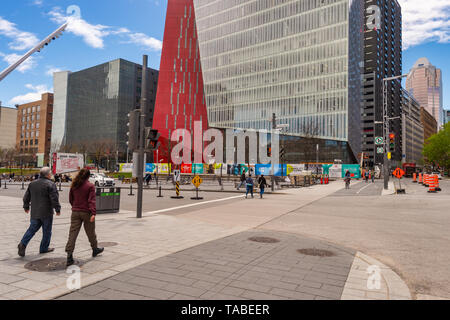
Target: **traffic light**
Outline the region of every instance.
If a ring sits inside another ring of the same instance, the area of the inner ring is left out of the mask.
[[[161,134],[157,132],[159,131],[158,130],[150,128],[146,128],[146,135],[145,133],[146,141],[146,149],[151,150],[156,150],[159,148],[160,144],[160,142],[158,142],[158,140]]]
[[[390,133],[389,136],[389,144],[390,150],[394,150],[395,148],[395,135],[394,133]]]
[[[128,127],[128,131],[127,133],[128,139],[127,143],[129,151],[134,152],[137,148],[138,150],[139,140],[139,126],[140,114],[139,110],[132,110],[128,115],[128,121],[127,125]]]

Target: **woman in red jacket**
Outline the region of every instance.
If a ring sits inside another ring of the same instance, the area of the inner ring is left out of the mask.
[[[65,250],[67,253],[67,266],[74,264],[73,256],[76,240],[82,225],[84,223],[84,228],[92,248],[93,252],[92,256],[95,257],[102,252],[103,252],[104,248],[97,248],[97,239],[95,231],[96,201],[96,193],[95,186],[89,182],[90,171],[82,168],[74,180],[73,180],[69,195],[69,201],[72,206],[71,224],[70,228],[69,237]]]

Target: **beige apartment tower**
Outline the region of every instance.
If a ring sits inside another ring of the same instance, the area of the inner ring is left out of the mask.
[[[16,144],[16,136],[17,114],[17,110],[13,108],[3,107],[0,102],[0,148],[5,149],[14,148]]]
[[[436,120],[439,128],[443,123],[443,117],[442,84],[442,77],[441,70],[432,65],[427,58],[424,57],[417,60],[413,67],[410,71],[406,80],[406,90],[419,102],[420,106],[425,108]]]

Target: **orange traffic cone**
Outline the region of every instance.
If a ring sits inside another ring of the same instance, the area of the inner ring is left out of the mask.
[[[422,173],[419,173],[419,184],[423,184],[422,177]]]
[[[428,192],[431,193],[435,193],[436,191],[434,177],[432,176],[431,175],[428,179],[429,188]]]
[[[416,183],[417,183],[417,179],[416,181],[417,177],[417,174],[415,173],[413,173],[413,181],[411,182]]]
[[[423,185],[424,187],[428,187],[428,174],[424,174],[423,181]]]

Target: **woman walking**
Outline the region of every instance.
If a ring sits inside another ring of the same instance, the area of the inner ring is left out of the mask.
[[[104,248],[97,248],[97,239],[95,231],[96,199],[96,193],[95,186],[88,181],[90,176],[90,171],[86,169],[81,169],[72,184],[69,195],[69,201],[72,206],[71,224],[70,228],[68,241],[66,246],[67,258],[67,266],[74,264],[73,256],[76,240],[83,223],[83,225],[93,251],[92,256],[94,257],[103,252]]]
[[[263,198],[264,191],[265,187],[267,184],[265,177],[262,174],[258,180],[260,191],[260,198]]]

